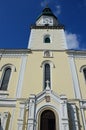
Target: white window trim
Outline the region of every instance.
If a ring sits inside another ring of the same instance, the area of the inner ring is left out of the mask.
[[[50,66],[50,80],[51,84],[50,88],[52,91],[52,68],[55,68],[55,66],[52,61],[46,60],[47,61],[43,61],[41,65],[41,66],[43,69],[43,90],[46,90],[44,89],[45,85],[44,87],[45,83],[44,79],[46,78],[44,78],[45,72],[45,64],[49,64]]]
[[[84,66],[81,66],[80,71],[81,72],[83,73],[83,77],[86,85],[86,80],[84,75],[84,71],[83,71],[86,67],[86,65],[82,65]]]
[[[43,90],[47,89],[46,88],[45,83],[46,82],[45,79],[45,65],[48,64],[49,64],[50,68],[50,84],[49,88],[51,89],[52,84],[51,83],[51,70],[52,72],[50,63],[45,63],[43,67]]]
[[[7,90],[3,91],[5,90],[0,90],[0,93],[4,92],[2,93],[6,95],[6,93],[3,93],[7,91],[8,91],[10,83],[10,81],[12,77],[13,72],[16,72],[16,67],[14,65],[10,64],[6,64],[3,66],[2,67],[0,70],[1,72],[2,70],[2,73],[0,83],[0,88],[3,80],[3,78],[6,68],[10,68],[11,69],[11,73],[8,84]]]

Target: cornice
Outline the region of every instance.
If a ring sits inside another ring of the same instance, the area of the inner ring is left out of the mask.
[[[76,55],[81,54],[86,54],[86,50],[66,50],[67,53],[71,55],[72,54],[78,54]]]
[[[65,53],[67,53],[69,57],[81,59],[86,59],[86,50],[67,50],[67,52]]]
[[[16,107],[16,101],[18,100],[14,99],[0,99],[0,107]]]
[[[3,55],[18,55],[22,56],[23,55],[27,55],[32,53],[32,51],[45,51],[46,49],[33,49],[29,48],[31,49],[0,49],[0,53],[1,57]],[[62,50],[57,50],[47,49],[47,50],[51,51],[60,52],[65,52],[70,56],[74,56],[72,57],[77,56],[86,56],[86,50],[70,50],[66,49]]]
[[[60,24],[56,26],[47,26],[49,25],[41,26],[33,25],[32,24],[31,29],[65,29],[64,26],[65,25],[60,25]]]
[[[7,57],[12,58],[18,58],[26,56],[29,56],[27,55],[31,53],[31,50],[29,49],[0,49],[0,60],[3,56],[3,58],[9,58]]]
[[[31,50],[29,49],[0,49],[0,54],[26,54],[31,53]]]
[[[31,49],[31,51],[51,51],[55,52],[53,51],[58,52],[66,52],[66,50],[60,50],[48,49]]]

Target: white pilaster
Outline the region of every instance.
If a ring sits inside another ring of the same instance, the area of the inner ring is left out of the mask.
[[[80,99],[81,99],[80,87],[79,84],[77,74],[76,67],[74,62],[74,58],[73,55],[69,57],[70,67],[72,75],[73,85],[74,92],[75,98]]]
[[[76,130],[79,130],[79,124],[77,116],[77,112],[76,107],[73,103],[71,106],[72,106],[74,114],[74,118],[75,126]]]
[[[60,97],[62,101],[61,104],[61,118],[62,122],[61,120],[62,124],[61,126],[62,126],[61,130],[69,130],[69,121],[68,117],[67,104],[67,100],[66,96],[62,96]]]
[[[70,104],[69,102],[68,106],[69,112],[69,118],[71,126],[73,130],[79,130],[80,129],[79,126],[79,121],[77,115],[77,109],[75,104]],[[70,117],[71,117],[71,118],[70,119]]]
[[[28,122],[28,126],[27,130],[34,130],[35,128],[35,122],[36,124],[35,117],[35,95],[30,95],[29,102],[29,109]]]
[[[27,56],[23,55],[25,56],[22,56],[22,60],[20,70],[18,83],[16,93],[16,97],[19,98],[21,97],[22,89],[23,82],[24,78],[25,67],[26,67]]]
[[[86,110],[86,102],[85,101],[81,101],[80,104],[81,110],[80,108],[81,112],[82,119],[84,130],[86,130],[86,121],[84,111],[85,108]]]
[[[23,129],[24,117],[25,107],[25,103],[20,103],[20,111],[18,121],[18,126],[17,130],[22,130]]]

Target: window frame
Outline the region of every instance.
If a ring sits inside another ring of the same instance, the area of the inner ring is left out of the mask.
[[[10,79],[12,70],[10,67],[6,67],[3,72],[2,77],[1,85],[0,86],[0,90],[5,91],[7,91]],[[6,78],[7,72],[5,72],[9,69],[10,70],[8,79],[7,80],[7,84],[5,89],[2,89],[5,87],[3,87],[6,81]]]
[[[49,83],[49,87],[51,90],[51,68],[49,63],[45,63],[44,68],[44,88],[45,90],[47,86],[46,82],[48,79]],[[48,64],[48,68],[47,67]],[[46,70],[48,69],[48,71]]]
[[[86,77],[84,71],[85,68],[86,70],[86,65],[83,65],[82,67],[81,65],[80,72],[83,72],[83,75],[85,83],[86,85]]]
[[[14,65],[10,64],[6,64],[2,66],[0,70],[2,74],[1,74],[0,87],[0,92],[3,92],[1,91],[6,92],[8,91],[10,82],[12,75],[13,72],[16,72],[16,67]],[[7,69],[10,68],[11,70],[11,71],[8,83],[7,88],[7,90],[5,90],[1,89],[1,87],[3,80],[4,74],[6,69]],[[4,94],[5,94],[5,93],[4,92]],[[7,95],[8,95],[8,94],[7,93]]]
[[[46,44],[50,44],[51,42],[51,38],[49,34],[45,34],[47,35],[44,35],[43,42]],[[50,42],[45,42],[46,39],[50,40],[48,41]]]
[[[43,70],[43,90],[45,90],[46,89],[44,85],[45,85],[44,79],[44,75],[45,73],[44,72],[44,68],[45,64],[49,64],[50,66],[50,80],[51,84],[50,89],[52,89],[52,69],[56,67],[55,66],[53,62],[49,60],[46,60],[42,62],[40,66]]]
[[[86,67],[84,68],[83,69],[83,73],[85,81],[86,83]],[[84,73],[84,71],[85,71],[85,72]]]

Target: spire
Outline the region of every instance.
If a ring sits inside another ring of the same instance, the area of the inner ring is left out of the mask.
[[[46,6],[43,10],[41,14],[41,15],[38,16],[37,20],[42,16],[53,16],[57,21],[57,17],[53,14],[52,10],[48,7],[48,4],[46,4]]]
[[[49,8],[47,4],[46,6],[43,10],[42,12],[36,20],[36,27],[46,27],[47,26],[52,27],[56,27],[60,25],[60,23],[58,19],[54,14],[50,8]],[[62,25],[61,27],[63,28]]]

